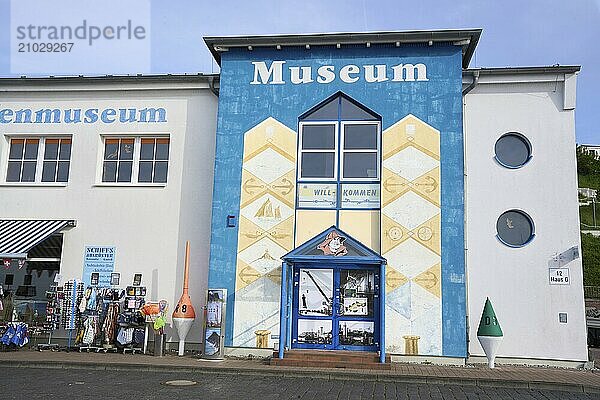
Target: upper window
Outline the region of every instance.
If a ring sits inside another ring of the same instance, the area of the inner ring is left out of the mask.
[[[509,133],[502,135],[497,141],[495,145],[495,159],[503,166],[509,168],[519,168],[526,164],[531,159],[531,145],[527,139],[521,134],[514,132],[509,132]]]
[[[341,149],[342,155],[342,179],[378,179],[379,159],[378,155],[379,145],[379,125],[371,123],[352,123],[342,122],[343,132],[343,145]]]
[[[33,137],[31,138],[11,138],[10,145],[6,182],[17,183],[64,183],[68,182],[69,177],[71,150],[71,138],[39,137]]]
[[[336,124],[303,124],[302,127],[300,150],[301,156],[300,166],[301,178],[310,178],[333,179],[336,177],[337,141],[337,128]]]
[[[165,137],[104,137],[104,145],[102,175],[102,182],[109,183],[166,183],[167,179],[170,139]]]
[[[379,181],[380,124],[378,116],[345,96],[340,94],[326,101],[300,117],[299,166],[299,180],[354,181]]]

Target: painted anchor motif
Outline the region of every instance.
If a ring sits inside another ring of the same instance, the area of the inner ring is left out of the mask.
[[[427,289],[430,289],[436,286],[438,282],[438,278],[435,274],[430,271],[426,271],[428,272],[425,272],[426,277],[415,278],[414,281],[417,282]]]
[[[277,230],[268,231],[264,230],[257,230],[253,232],[242,232],[242,235],[250,239],[256,239],[261,238],[267,235],[271,236],[273,238],[278,240],[283,239],[287,237],[290,237],[292,235],[289,233],[285,233],[281,232],[280,234]]]
[[[294,184],[289,179],[285,178],[281,179],[282,184],[278,185],[272,184],[258,184],[254,183],[258,180],[250,178],[243,183],[242,188],[247,194],[252,195],[256,194],[257,191],[254,189],[261,189],[259,190],[270,189],[279,192],[283,195],[289,194],[294,188]]]
[[[386,286],[392,287],[396,287],[397,286],[404,281],[403,276],[394,274],[389,271],[387,272],[386,273]]]
[[[253,270],[249,267],[244,267],[239,273],[239,277],[244,283],[248,284],[252,283],[255,279],[258,279],[261,275],[260,273],[256,272],[252,272]],[[251,278],[256,278],[254,279]]]
[[[384,189],[389,192],[393,193],[397,192],[396,187],[421,187],[421,186],[425,187],[424,191],[427,193],[430,193],[436,190],[438,186],[438,184],[436,180],[430,176],[425,177],[425,183],[415,183],[411,182],[405,183],[396,183],[394,177],[387,178],[383,183]]]

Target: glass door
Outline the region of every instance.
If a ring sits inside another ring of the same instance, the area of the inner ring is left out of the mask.
[[[379,324],[377,323],[379,312],[379,273],[374,270],[358,268],[344,268],[337,271],[338,279],[338,293],[339,303],[335,319],[338,327],[336,348],[354,350],[376,350],[378,346],[378,330]]]
[[[298,267],[294,268],[293,324],[292,333],[292,347],[299,348],[326,349],[367,350],[373,351],[378,349],[379,287],[378,270],[361,266],[349,266],[345,265],[320,268],[308,268]]]
[[[329,268],[295,268],[294,275],[294,300],[293,304],[294,314],[294,325],[292,344],[300,348],[311,348],[332,349],[334,345],[333,337],[334,281],[334,270]]]

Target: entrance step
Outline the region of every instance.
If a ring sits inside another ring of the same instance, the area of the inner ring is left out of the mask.
[[[379,355],[375,352],[340,351],[324,350],[295,350],[285,351],[283,360],[278,358],[278,352],[274,351],[270,365],[308,367],[337,368],[360,369],[368,369],[387,370],[391,369],[391,360],[389,354],[386,358],[385,363],[379,363]]]

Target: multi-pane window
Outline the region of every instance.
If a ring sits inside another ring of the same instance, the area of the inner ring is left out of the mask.
[[[33,138],[11,138],[10,145],[8,165],[6,177],[6,182],[37,183],[64,183],[68,182],[69,177],[71,150],[71,138],[40,137]]]
[[[376,210],[380,209],[381,117],[342,93],[338,93],[305,113],[299,117],[299,138],[297,176],[297,207],[307,209],[368,210]]]
[[[354,122],[350,123],[342,123],[343,131],[342,162],[342,179],[378,179],[379,171],[379,159],[378,155],[379,141],[379,125],[376,123],[358,123]]]
[[[141,146],[139,168],[138,182],[166,183],[167,179],[169,147],[169,138],[141,138]]]
[[[167,183],[169,148],[170,142],[168,137],[105,137],[103,159],[102,182],[109,183]]]
[[[69,176],[71,149],[71,139],[53,139],[47,138],[45,141],[45,146],[42,177],[42,182],[67,182]]]
[[[103,170],[102,181],[105,182],[131,182],[132,175],[135,138],[105,138]]]
[[[314,178],[331,179],[335,178],[336,170],[336,156],[337,130],[335,124],[302,124],[301,156],[301,162],[300,169],[302,178]]]
[[[379,181],[379,173],[380,123],[378,117],[343,96],[338,96],[300,118],[299,179],[312,181],[321,180],[360,181]]]

